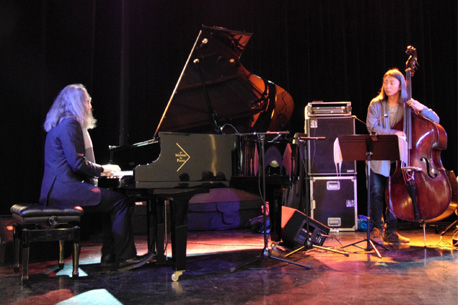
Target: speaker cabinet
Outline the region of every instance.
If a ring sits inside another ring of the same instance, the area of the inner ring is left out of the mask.
[[[299,211],[293,208],[282,206],[282,238],[285,244],[289,246],[301,245],[305,245],[307,238],[310,238],[311,243],[321,246],[325,240],[330,231],[328,227]]]
[[[355,231],[357,228],[357,176],[336,176],[334,177],[311,177],[310,182],[310,194],[311,210],[310,215],[315,219],[327,225],[331,230],[340,231]]]
[[[311,137],[325,137],[325,140],[312,140],[308,141],[307,149],[308,159],[308,175],[314,176],[315,175],[331,176],[337,174],[336,168],[333,155],[333,144],[338,135],[342,135],[355,134],[355,124],[353,116],[346,116],[338,117],[311,117],[306,119],[305,126],[305,133]],[[341,174],[343,175],[356,175],[356,161],[342,161]]]

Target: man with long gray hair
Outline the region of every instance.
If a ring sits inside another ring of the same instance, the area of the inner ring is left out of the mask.
[[[100,212],[109,214],[111,222],[103,224],[104,234],[101,261],[102,265],[111,265],[116,263],[118,271],[124,271],[142,266],[152,259],[153,253],[148,253],[142,256],[137,256],[131,224],[133,205],[127,197],[122,193],[94,186],[94,179],[103,175],[110,175],[114,172],[121,170],[118,165],[103,165],[96,164],[91,140],[88,130],[95,127],[96,121],[92,114],[92,100],[84,86],[80,84],[72,84],[67,86],[59,93],[47,114],[44,128],[47,132],[45,147],[44,173],[41,190],[40,201],[44,205],[60,207],[67,207],[82,206],[86,212]]]

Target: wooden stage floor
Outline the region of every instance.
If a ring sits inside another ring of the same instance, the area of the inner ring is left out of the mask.
[[[171,279],[173,271],[170,265],[149,264],[141,268],[121,273],[100,267],[100,236],[91,236],[82,243],[80,266],[80,279],[71,279],[71,257],[67,258],[65,268],[58,271],[56,261],[35,261],[30,264],[30,280],[22,285],[18,274],[13,273],[11,262],[0,266],[0,304],[222,304],[404,304],[458,304],[458,248],[452,246],[452,230],[441,239],[435,227],[427,227],[426,244],[424,248],[423,230],[416,228],[405,229],[400,232],[411,239],[411,244],[398,247],[386,245],[387,251],[380,247],[381,259],[372,251],[366,251],[366,242],[360,243],[361,248],[352,246],[344,248],[349,256],[316,248],[298,252],[286,258],[290,261],[308,266],[310,269],[274,259],[263,253],[264,239],[262,234],[256,234],[244,229],[221,231],[189,232],[187,270],[176,283]],[[339,232],[328,237],[322,246],[336,249],[367,237],[365,232]],[[146,252],[146,236],[136,235],[138,254]],[[276,246],[271,255],[283,258],[286,253]],[[32,244],[32,249],[40,244]]]

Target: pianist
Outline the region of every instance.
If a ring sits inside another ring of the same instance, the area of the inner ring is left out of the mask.
[[[100,165],[96,163],[88,130],[95,127],[95,120],[92,114],[91,98],[83,84],[72,84],[65,87],[57,96],[47,115],[44,127],[47,133],[45,145],[44,175],[41,189],[40,202],[45,205],[63,207],[82,206],[86,212],[100,212],[109,214],[110,223],[104,224],[104,234],[101,261],[105,266],[116,264],[118,271],[126,271],[143,265],[149,261],[153,256],[150,252],[142,256],[137,256],[131,224],[131,218],[133,206],[126,196],[119,192],[97,187],[93,183],[94,179],[102,175],[108,175],[121,169],[116,165]]]

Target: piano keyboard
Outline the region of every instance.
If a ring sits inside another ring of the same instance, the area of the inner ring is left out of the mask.
[[[97,185],[98,187],[111,188],[124,188],[134,183],[133,175],[133,171],[131,170],[127,170],[129,171],[124,171],[114,172],[109,176],[102,176],[98,178]]]

